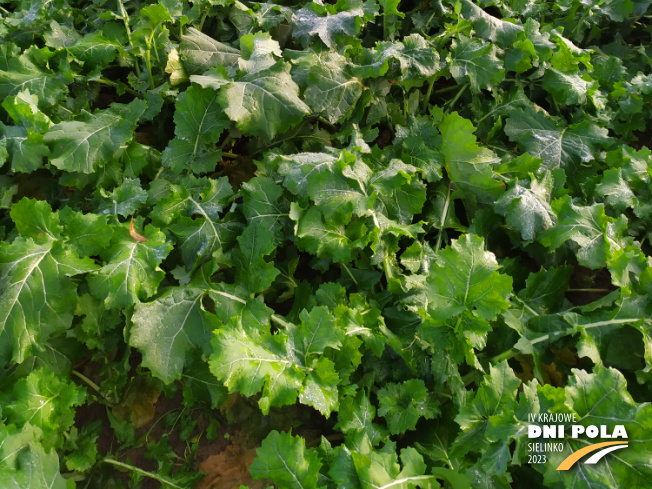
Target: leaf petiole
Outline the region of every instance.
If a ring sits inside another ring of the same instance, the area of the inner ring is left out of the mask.
[[[446,199],[444,207],[440,221],[440,227],[434,252],[436,254],[439,250],[441,246],[443,232],[448,213],[450,203],[452,184],[452,182],[449,182],[448,190]]]
[[[177,485],[170,480],[160,476],[151,472],[146,471],[134,466],[109,458],[104,458],[103,462],[123,468],[140,474],[158,481],[173,488],[178,489],[186,489],[183,487]]]
[[[120,14],[125,26],[126,32],[127,37],[129,45],[133,48],[133,44],[131,35],[131,31],[129,25],[129,16],[125,8],[122,0],[117,0],[120,10]],[[137,76],[140,76],[140,69],[137,62],[134,66]]]

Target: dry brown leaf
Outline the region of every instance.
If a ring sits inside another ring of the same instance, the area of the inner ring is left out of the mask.
[[[155,388],[143,383],[138,383],[138,385],[132,385],[127,394],[121,402],[112,408],[112,414],[118,418],[129,421],[137,429],[146,426],[153,420],[156,410],[156,403],[160,394]]]
[[[518,361],[521,367],[521,372],[516,372],[515,370],[515,374],[522,382],[526,383],[533,379],[534,379],[533,368],[534,367],[533,360],[531,355],[517,355],[513,358]]]
[[[135,231],[133,216],[131,219],[129,231],[130,235],[135,241],[140,242],[147,242],[148,240],[147,238],[141,235]]]
[[[238,489],[242,484],[252,489],[264,489],[270,485],[270,480],[254,480],[249,473],[249,468],[256,456],[256,449],[258,445],[254,440],[242,431],[237,431],[230,437],[231,443],[220,453],[209,457],[199,465],[199,470],[207,476],[198,482],[194,489]]]
[[[563,387],[564,384],[563,379],[563,375],[557,368],[555,362],[549,364],[543,363],[541,364],[544,383],[552,385],[556,387]]]
[[[565,347],[558,350],[551,348],[551,350],[554,355],[556,360],[561,363],[570,366],[577,366],[578,356],[574,352],[567,347]]]

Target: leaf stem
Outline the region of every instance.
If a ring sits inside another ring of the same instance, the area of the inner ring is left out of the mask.
[[[199,31],[202,31],[204,23],[210,11],[210,9],[207,9],[203,14],[200,21],[198,28]]]
[[[275,322],[283,327],[287,330],[289,330],[293,328],[293,324],[290,323],[286,321],[281,316],[274,314],[272,314],[271,319]]]
[[[71,372],[87,384],[92,388],[99,393],[101,392],[100,387],[86,376],[75,370]]]
[[[407,487],[403,484],[409,483],[409,485],[413,485],[412,481],[418,481],[435,480],[438,478],[433,475],[423,475],[421,476],[412,476],[396,480],[382,486],[377,486],[378,489],[387,489],[398,486],[403,487]]]
[[[433,12],[426,23],[422,25],[427,28],[437,13],[436,10],[433,10]],[[423,30],[420,31],[424,37],[427,37],[428,34]]]
[[[459,315],[456,323],[454,327],[454,333],[457,333],[458,331],[458,329],[461,323],[462,317],[462,315]]]
[[[228,299],[233,300],[242,304],[246,304],[248,302],[247,301],[236,296],[228,293],[213,289],[210,289],[209,292],[216,293],[214,294],[220,295]]]
[[[403,93],[404,111],[404,116],[407,118],[409,114],[409,103],[406,90],[404,89],[402,89]]]
[[[389,261],[389,257],[385,256],[383,260],[383,264],[385,273],[387,280],[388,281],[392,279],[393,277],[393,273],[391,269],[391,265]]]
[[[459,89],[459,85],[454,85],[446,87],[434,91],[435,94],[442,94],[446,93]]]
[[[75,370],[71,372],[95,391],[99,397],[97,401],[109,407],[113,407],[114,403],[110,402],[102,393],[100,387],[86,376]]]
[[[340,263],[340,264],[345,270],[348,274],[356,286],[358,286],[359,285],[357,281],[350,270],[345,263]]]
[[[443,34],[440,34],[441,38],[437,43],[438,48],[442,48],[448,41],[449,39],[459,32],[463,32],[465,29],[464,27],[460,28],[459,25],[459,16],[458,19],[458,25],[454,29],[445,31]]]
[[[125,8],[122,0],[117,0],[120,10],[121,15],[125,26],[127,37],[129,45],[133,48],[133,44],[131,35],[131,31],[129,25],[129,16]],[[140,69],[137,62],[135,64],[135,69],[137,76],[140,76]]]
[[[530,340],[530,344],[533,345],[547,341],[553,336],[555,340],[565,336],[576,334],[580,331],[575,326],[558,333],[547,333]],[[615,324],[626,324],[636,322],[641,320],[641,318],[627,318],[623,319],[618,319],[603,321],[599,321],[578,326],[584,329],[588,329]],[[521,352],[518,348],[513,347],[488,359],[490,365],[496,364],[506,360],[509,360]],[[469,385],[480,378],[481,374],[480,370],[475,370],[463,376],[462,380],[465,386]]]
[[[221,150],[226,147],[228,143],[232,141],[233,137],[231,132],[229,131],[223,142],[217,148]]]
[[[176,489],[186,489],[183,487],[177,485],[170,480],[160,476],[151,472],[146,471],[134,466],[120,462],[114,459],[110,458],[104,458],[103,462],[127,469],[158,481],[162,483],[170,486]]]
[[[605,293],[612,292],[612,290],[611,289],[599,288],[569,288],[571,289],[567,289],[567,292],[588,292]]]
[[[425,110],[429,105],[434,85],[436,79],[435,75],[430,78],[428,89],[426,93],[422,108]]]
[[[441,246],[443,232],[448,213],[450,202],[452,183],[453,182],[449,182],[448,190],[446,199],[445,203],[440,222],[440,227],[435,248],[434,253],[438,252]]]
[[[95,82],[106,85],[114,87],[118,89],[122,88],[128,93],[134,96],[139,98],[143,98],[143,95],[140,93],[127,86],[121,87],[119,83],[107,79],[102,77],[97,79],[87,80],[90,81]]]
[[[558,333],[547,333],[530,340],[530,344],[533,345],[550,340],[552,335],[555,339],[579,333],[578,327],[572,327]],[[589,329],[616,324],[627,324],[636,322],[640,320],[640,318],[626,318],[624,319],[618,319],[594,322],[578,326],[584,329]],[[512,348],[491,358],[489,361],[492,364],[498,363],[504,360],[508,360],[520,352],[517,348]]]
[[[454,98],[449,102],[450,105],[450,109],[452,109],[461,96],[466,90],[469,86],[469,83],[465,83],[461,88]]]
[[[322,116],[320,116],[316,119],[320,122],[329,128],[330,130],[335,131],[337,130],[336,126],[335,126],[329,121]]]
[[[514,295],[513,298],[515,300],[522,304],[529,312],[535,316],[537,316],[541,315],[524,301],[517,296]]]
[[[148,76],[150,83],[150,87],[151,89],[155,88],[155,85],[152,71],[151,54],[151,49],[149,45],[148,44],[145,54],[145,61],[147,69]]]

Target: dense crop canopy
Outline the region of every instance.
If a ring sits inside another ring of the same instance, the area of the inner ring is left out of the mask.
[[[314,489],[537,487],[560,489],[647,487],[652,479],[652,258],[652,156],[648,126],[652,125],[652,43],[648,0],[565,0],[561,2],[348,0],[280,3],[226,0],[108,0],[100,2],[5,0],[0,11],[0,488],[142,487],[146,477],[167,488],[268,487]],[[594,465],[579,463],[567,471],[555,470],[568,455],[604,438],[572,438],[568,422],[558,451],[532,450],[527,427],[538,414],[564,415],[582,425],[623,425],[630,444]],[[206,456],[217,436],[242,436],[214,460]]]

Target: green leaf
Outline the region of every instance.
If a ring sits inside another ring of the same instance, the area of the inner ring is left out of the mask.
[[[107,192],[103,188],[99,189],[99,193],[94,200],[95,208],[95,212],[100,215],[120,215],[124,217],[129,217],[133,215],[144,205],[147,200],[147,192],[141,186],[140,180],[137,178],[131,179],[127,178],[117,187],[111,192]]]
[[[552,175],[548,172],[540,180],[533,178],[528,188],[516,183],[514,187],[508,190],[496,203],[495,208],[497,212],[505,216],[507,224],[520,232],[522,238],[527,241],[532,241],[537,233],[548,230],[556,224],[556,217],[550,206],[550,198],[554,182]]]
[[[258,293],[268,288],[280,272],[274,266],[274,262],[267,262],[264,257],[274,251],[275,247],[272,231],[265,228],[258,223],[247,227],[237,239],[240,247],[232,253],[234,264],[237,268],[236,274],[238,283],[248,290],[250,294]]]
[[[109,310],[105,309],[103,301],[95,298],[88,294],[79,295],[76,309],[74,315],[83,318],[80,323],[67,332],[67,337],[71,337],[86,345],[90,349],[96,349],[104,352],[110,351],[115,347],[118,340],[122,338],[122,333],[115,334],[122,322],[119,311],[113,309]]]
[[[382,441],[387,439],[387,429],[373,422],[376,415],[376,408],[370,401],[368,396],[361,390],[355,397],[351,396],[347,396],[340,400],[340,405],[337,418],[338,420],[336,427],[344,433],[349,434],[359,433],[363,436],[366,436],[375,447]]]
[[[162,225],[171,225],[170,228],[179,241],[183,260],[188,270],[192,270],[208,259],[219,248],[235,241],[235,236],[229,222],[223,222],[221,214],[232,198],[233,192],[226,177],[215,180],[186,178],[181,185],[170,185],[171,192],[165,197],[160,199],[151,214],[155,223]]]
[[[227,178],[212,179],[205,177],[197,177],[190,175],[183,178],[177,183],[171,183],[166,180],[159,180],[159,186],[150,188],[149,199],[157,202],[151,213],[152,221],[159,225],[168,225],[183,217],[191,217],[198,214],[218,221],[220,214],[225,208],[233,196],[233,192]]]
[[[227,400],[228,390],[210,371],[208,364],[200,358],[188,364],[182,377],[184,405],[189,406],[202,402],[214,409],[218,408]]]
[[[572,268],[568,266],[553,268],[529,274],[526,283],[525,289],[521,290],[518,295],[519,299],[526,302],[528,306],[538,312],[538,314],[556,312],[563,307],[564,299],[564,295],[569,286],[569,280],[572,272]]]
[[[180,59],[177,48],[173,48],[169,54],[165,70],[170,76],[169,81],[171,86],[176,86],[188,81],[189,78]],[[200,75],[193,75],[193,82],[198,84],[205,88],[207,88],[200,80],[204,79],[204,76]],[[216,86],[211,88],[219,88],[220,85]],[[198,81],[194,78],[200,79]]]
[[[487,437],[493,427],[500,428],[502,423],[511,423],[515,421],[514,413],[517,405],[516,398],[517,390],[521,383],[505,360],[504,361],[499,364],[489,366],[489,373],[485,375],[483,381],[475,394],[471,396],[465,406],[461,407],[455,419],[462,430],[454,442],[453,449],[462,453],[477,452],[487,449],[490,443]],[[503,413],[507,414],[512,419],[503,419]]]
[[[129,178],[139,177],[147,167],[160,164],[161,157],[159,152],[153,148],[133,141],[126,149],[122,157],[122,161],[124,165],[124,177]]]
[[[181,36],[181,41],[179,49],[179,55],[187,72],[192,75],[200,75],[211,69],[219,65],[226,67],[236,67],[240,54],[238,50],[230,46],[215,40],[192,27],[190,27],[185,35]]]
[[[122,46],[118,43],[107,38],[99,32],[93,32],[86,35],[67,48],[73,57],[96,70],[101,69],[110,64],[116,57],[119,51]]]
[[[607,16],[612,20],[616,22],[622,22],[628,18],[631,15],[635,8],[635,4],[630,0],[614,0],[598,1],[592,0],[583,5],[588,9],[594,9]]]
[[[602,460],[600,464],[590,465],[578,463],[570,471],[556,471],[555,469],[561,461],[573,452],[585,446],[586,438],[566,439],[563,452],[550,453],[550,460],[546,467],[544,480],[546,484],[563,484],[564,488],[588,489],[595,487],[611,487],[615,485],[624,484],[629,487],[636,487],[646,483],[651,474],[646,446],[650,443],[650,416],[652,408],[648,403],[636,403],[627,390],[627,383],[621,373],[614,369],[595,366],[592,373],[574,369],[565,391],[565,407],[576,413],[580,424],[584,426],[606,424],[611,429],[618,424],[624,425],[627,432],[629,443],[627,448]]]
[[[87,259],[81,260],[56,241],[46,241],[41,244],[36,243],[33,239],[19,237],[10,244],[4,241],[0,246],[0,336],[11,352],[12,360],[17,363],[21,363],[34,351],[40,350],[48,338],[69,328],[72,322],[72,316],[75,306],[77,285],[68,277],[89,272],[97,268],[92,261]]]
[[[576,252],[579,263],[586,267],[595,269],[604,267],[615,251],[623,247],[622,240],[620,236],[626,227],[627,221],[626,217],[621,215],[617,220],[606,215],[603,204],[594,204],[590,206],[579,206],[574,204],[569,195],[556,200],[552,204],[552,209],[558,217],[557,225],[543,233],[539,239],[541,243],[553,250],[570,241],[576,245]]]
[[[10,213],[11,218],[16,226],[17,231],[24,237],[33,238],[39,242],[55,240],[61,237],[62,227],[60,224],[59,216],[53,212],[51,207],[48,202],[24,198],[12,206]]]
[[[46,40],[46,45],[50,47],[63,48],[72,45],[78,40],[80,36],[75,30],[64,24],[64,25],[59,24],[56,20],[51,21],[49,26],[50,32],[44,35],[44,39]]]
[[[48,369],[41,368],[33,371],[27,377],[20,380],[13,386],[14,399],[3,408],[3,415],[11,423],[17,426],[22,426],[27,423],[42,429],[41,441],[47,447],[60,448],[63,443],[63,434],[73,425],[75,413],[74,407],[82,405],[87,395],[84,390],[70,381],[59,377]]]
[[[262,71],[246,75],[231,83],[219,92],[219,100],[225,112],[237,125],[244,133],[271,139],[299,123],[310,110],[308,106],[298,97],[299,88],[289,75],[290,66],[280,60],[276,65]]]
[[[503,48],[510,47],[514,44],[519,33],[523,32],[523,27],[513,23],[495,17],[487,13],[469,0],[461,0],[461,12],[464,18],[473,22],[473,26],[478,35],[484,39],[489,40],[496,43]]]
[[[85,472],[89,470],[96,464],[98,457],[98,449],[97,444],[98,434],[93,432],[93,424],[89,424],[86,429],[82,429],[80,434],[76,427],[71,427],[67,440],[67,445],[66,449],[72,452],[65,457],[66,468],[71,471],[81,472]]]
[[[288,210],[285,203],[280,203],[279,200],[283,192],[282,188],[274,182],[271,178],[263,177],[256,177],[243,184],[240,193],[243,198],[243,212],[249,224],[254,223],[268,229],[276,229],[280,227],[280,223],[287,219],[288,215]]]
[[[315,112],[323,112],[331,123],[336,123],[345,118],[349,117],[353,111],[357,102],[362,94],[363,90],[361,81],[354,77],[348,75],[345,70],[346,58],[336,53],[329,53],[328,58],[323,62],[314,64],[310,69],[308,80],[309,85],[304,95],[305,100]]]
[[[410,447],[402,449],[400,458],[403,466],[402,470],[398,462],[398,457],[393,446],[387,444],[382,451],[354,450],[352,456],[362,489],[385,488],[410,489],[436,489],[440,487],[434,475],[426,475],[427,468],[422,455],[418,453],[416,449]]]
[[[496,47],[490,43],[483,43],[476,39],[461,36],[459,41],[454,40],[449,58],[449,68],[453,76],[458,83],[462,83],[468,79],[473,93],[479,93],[482,88],[491,90],[505,78],[505,73],[502,62],[496,55]]]
[[[257,456],[249,470],[254,479],[266,478],[271,480],[278,486],[290,489],[312,489],[317,487],[319,472],[322,463],[314,449],[306,449],[304,439],[300,437],[294,437],[288,433],[280,433],[274,429],[263,441],[261,447],[256,450]]]
[[[375,211],[381,212],[387,217],[403,225],[410,225],[415,215],[420,214],[427,199],[425,185],[418,179],[414,177],[416,169],[396,159],[391,161],[383,168],[377,168],[376,174],[369,179],[369,187],[378,193],[378,198],[375,202]],[[389,226],[399,228],[391,223]],[[381,228],[385,227],[381,223]]]
[[[332,221],[327,221],[316,207],[311,207],[306,211],[293,202],[290,213],[290,218],[296,222],[295,233],[299,240],[299,248],[322,257],[327,257],[336,262],[349,262],[353,260],[359,251],[367,245],[369,238],[366,227],[361,220],[354,221],[348,225],[338,224]]]
[[[328,419],[331,412],[338,410],[338,396],[339,396],[337,384],[341,381],[334,362],[326,357],[320,356],[313,364],[312,370],[308,374],[299,395],[299,399],[302,404],[311,406],[317,410]]]
[[[0,130],[2,134],[2,139],[0,139],[0,152],[7,154],[3,159],[10,162],[12,171],[17,172],[29,173],[38,169],[43,166],[44,160],[49,154],[49,149],[43,142],[44,136],[31,132],[23,127],[17,126],[5,126],[0,122]]]
[[[154,375],[168,384],[181,378],[183,370],[192,349],[206,355],[210,354],[210,340],[213,332],[220,325],[216,317],[205,310],[202,301],[206,291],[188,286],[170,288],[152,302],[137,304],[132,319],[133,324],[128,343],[142,352],[143,356],[142,365],[149,368]]]
[[[452,242],[450,246],[437,252],[435,264],[431,268],[427,281],[428,308],[436,317],[447,318],[457,316],[466,310],[485,320],[492,320],[502,311],[509,307],[508,298],[512,290],[512,278],[497,272],[499,267],[493,253],[486,251],[483,239],[471,234],[467,234]]]
[[[18,185],[13,183],[9,177],[5,175],[0,175],[0,209],[8,209],[11,207],[14,197],[17,193],[18,189]],[[0,232],[0,238],[4,239],[4,237]]]
[[[383,10],[383,16],[395,16],[403,18],[406,15],[398,10],[398,5],[400,4],[400,0],[379,0],[379,4]]]
[[[254,34],[248,34],[241,37],[240,42],[241,58],[239,62],[240,69],[251,74],[271,67],[276,63],[276,59],[282,55],[282,51],[278,42],[272,38],[270,34],[261,32]]]
[[[159,230],[151,225],[146,226],[143,234],[148,241],[140,242],[131,237],[127,224],[114,228],[114,234],[110,247],[100,254],[105,263],[100,270],[88,277],[88,282],[92,293],[99,299],[103,299],[107,308],[125,308],[148,298],[155,294],[165,274],[158,266],[171,250],[173,246],[166,241],[165,235]]]
[[[29,54],[25,53],[19,56],[9,56],[0,66],[0,99],[4,99],[9,96],[16,95],[23,90],[27,90],[38,97],[40,109],[54,106],[62,100],[67,93],[67,87],[63,80],[58,77],[48,69],[37,66]]]
[[[293,403],[299,397],[300,402],[314,407],[327,417],[338,405],[338,384],[340,380],[335,363],[324,356],[326,348],[330,352],[340,347],[345,334],[325,306],[317,306],[308,313],[304,310],[300,315],[301,323],[297,325],[289,323],[277,316],[273,316],[274,321],[281,325],[282,329],[272,336],[269,331],[270,310],[261,311],[259,317],[254,320],[244,312],[241,318],[232,317],[223,328],[217,331],[212,343],[214,353],[210,357],[211,372],[228,387],[230,392],[239,392],[248,396],[256,394],[263,388],[263,393],[258,405],[265,414],[271,406],[280,406]]]
[[[7,489],[69,489],[66,481],[60,473],[58,456],[54,449],[46,452],[42,446],[34,441],[20,447],[17,451],[15,467],[11,467],[5,464],[0,467],[0,484]]]
[[[623,212],[628,208],[634,208],[638,207],[638,199],[623,177],[623,169],[610,169],[604,171],[602,181],[596,187],[596,191],[602,196],[607,205],[617,211]]]
[[[222,154],[216,145],[222,132],[229,127],[230,123],[217,101],[218,93],[214,90],[193,85],[181,94],[175,104],[176,109],[174,117],[175,125],[175,137],[163,153],[163,165],[178,173],[185,171],[196,173],[204,173],[214,170]]]
[[[442,173],[441,169],[444,163],[444,158],[439,149],[441,142],[441,137],[432,119],[424,117],[410,117],[407,127],[397,126],[396,131],[396,136],[394,144],[401,144],[403,149],[401,155],[401,159],[422,171],[425,179],[429,182],[436,182],[442,178]]]
[[[420,35],[415,33],[405,37],[402,41],[384,41],[377,43],[376,48],[364,51],[360,59],[359,66],[353,66],[352,71],[356,76],[364,78],[373,78],[385,75],[390,67],[390,61],[397,60],[401,74],[400,78],[401,84],[409,88],[422,85],[426,78],[436,75],[439,69],[439,56],[434,46]]]
[[[459,116],[456,111],[445,116],[439,127],[442,138],[440,152],[444,157],[450,180],[470,195],[477,195],[480,199],[492,202],[502,193],[503,185],[495,177],[490,163],[498,161],[495,155],[491,150],[479,147],[476,142],[477,138],[473,134],[475,129],[470,121]]]
[[[73,249],[80,256],[92,256],[97,255],[107,247],[113,234],[113,229],[108,224],[108,218],[105,216],[100,216],[91,213],[85,214],[74,211],[68,207],[64,207],[59,213],[64,229],[64,233],[66,237],[66,245]]]
[[[337,159],[337,157],[327,153],[301,153],[290,155],[278,155],[274,161],[278,168],[278,172],[284,177],[283,184],[289,191],[296,195],[308,196],[309,182],[323,173],[329,174],[335,171],[334,165]]]
[[[302,311],[300,315],[301,324],[293,335],[293,343],[297,354],[304,359],[304,365],[309,365],[309,356],[318,356],[324,353],[325,348],[339,349],[345,339],[344,331],[337,324],[335,319],[329,310],[324,306],[319,306],[313,308],[310,312]]]
[[[412,379],[400,384],[388,383],[378,391],[379,408],[378,414],[386,418],[390,434],[396,434],[415,429],[417,421],[422,417],[430,420],[439,414],[439,403],[430,396],[423,381],[419,379]]]
[[[30,93],[28,89],[19,92],[14,96],[9,96],[2,102],[2,106],[17,125],[21,125],[29,131],[27,132],[41,133],[45,132],[51,127],[52,123],[49,117],[39,110],[38,105],[38,97]]]
[[[326,218],[331,219],[335,216],[341,215],[343,222],[348,222],[353,214],[360,216],[368,215],[375,199],[372,190],[368,188],[373,171],[362,160],[347,152],[343,152],[340,157],[330,165],[327,165],[320,169],[316,168],[308,172],[307,181],[307,193],[314,201]]]
[[[294,14],[291,21],[294,25],[292,35],[297,39],[305,46],[310,43],[312,36],[318,36],[329,49],[335,44],[335,38],[343,34],[348,36],[352,36],[359,33],[364,13],[362,9],[358,9],[343,11],[333,14],[328,13],[324,16],[320,15],[307,7],[303,7]]]
[[[551,94],[556,102],[563,105],[582,104],[586,101],[589,90],[592,84],[586,81],[577,74],[569,75],[552,68],[546,71],[541,80],[543,88]]]
[[[92,173],[110,162],[114,157],[115,152],[132,139],[136,124],[146,108],[144,102],[136,100],[128,105],[115,104],[109,109],[97,111],[93,114],[85,112],[74,121],[67,122],[61,122],[53,126],[45,136],[44,141],[51,147],[51,163],[58,168],[70,172]]]
[[[597,126],[589,120],[568,126],[558,123],[543,112],[527,107],[521,110],[511,112],[504,129],[510,140],[519,143],[523,149],[536,158],[541,158],[545,169],[553,169],[561,167],[574,171],[582,164],[593,160],[600,147],[605,147],[611,143],[611,139],[607,135],[609,130]]]
[[[239,392],[246,396],[251,396],[259,392],[264,387],[259,403],[263,412],[267,414],[270,406],[280,406],[294,403],[297,398],[299,390],[305,377],[305,373],[295,361],[287,344],[285,335],[254,332],[247,332],[238,321],[232,320],[217,330],[211,343],[213,350],[209,363],[211,372],[229,388],[229,392]]]

